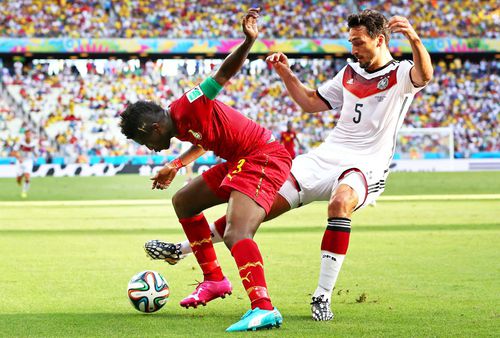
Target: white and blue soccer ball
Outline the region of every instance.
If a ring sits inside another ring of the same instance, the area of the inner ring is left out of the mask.
[[[133,306],[139,311],[147,313],[155,312],[162,308],[167,303],[170,293],[168,284],[164,277],[157,272],[151,270],[147,270],[136,274],[131,279],[128,285],[128,296]]]

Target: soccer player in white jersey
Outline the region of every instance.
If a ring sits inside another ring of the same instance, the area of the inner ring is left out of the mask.
[[[352,54],[358,61],[347,65],[331,80],[314,90],[304,86],[293,73],[284,54],[276,52],[267,58],[283,81],[291,97],[306,112],[311,113],[332,110],[340,110],[340,117],[336,126],[322,144],[308,153],[297,157],[293,161],[290,178],[279,191],[267,220],[294,208],[316,201],[329,201],[327,225],[321,244],[321,265],[318,285],[312,297],[312,318],[319,321],[334,319],[330,307],[331,295],[347,251],[351,229],[351,216],[354,211],[373,202],[382,193],[395,148],[396,136],[415,94],[431,80],[433,72],[430,56],[415,31],[406,18],[398,16],[393,17],[388,21],[381,13],[370,10],[348,16],[349,41],[352,45]],[[190,251],[188,242],[173,244],[155,240],[146,243],[145,249],[152,258],[165,260],[172,265]],[[412,49],[413,61],[394,61],[388,47],[390,32],[402,33],[408,40]],[[220,241],[224,233],[225,221],[224,216],[212,225],[213,242]]]
[[[30,130],[26,130],[24,134],[24,138],[20,142],[15,148],[13,154],[17,158],[16,180],[19,186],[22,186],[21,198],[26,198],[29,190],[32,171],[34,163],[35,155],[37,147],[37,143],[32,137],[32,133]],[[24,185],[23,182],[23,177],[24,179]]]

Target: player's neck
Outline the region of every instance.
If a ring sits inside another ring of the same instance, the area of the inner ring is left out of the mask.
[[[165,116],[165,121],[167,125],[167,126],[171,132],[171,137],[175,137],[177,134],[178,133],[177,128],[172,118],[171,114],[170,107],[168,107],[164,110]]]
[[[393,62],[392,56],[391,58],[387,59],[382,60],[384,61],[374,63],[369,67],[365,69],[368,73],[373,73],[380,70],[384,68],[388,65]]]
[[[378,70],[384,67],[394,60],[393,59],[393,58],[389,51],[390,50],[386,50],[382,51],[378,58],[368,67],[365,70],[368,72],[373,72]]]

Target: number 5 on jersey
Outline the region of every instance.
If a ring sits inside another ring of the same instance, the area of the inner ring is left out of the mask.
[[[364,104],[356,103],[355,107],[355,111],[358,115],[353,118],[353,122],[357,124],[360,122],[361,118],[361,112],[360,108],[364,106],[362,105]]]
[[[235,170],[234,170],[230,173],[227,174],[227,176],[231,181],[233,177],[232,175],[234,175],[242,171],[242,167],[246,161],[245,159],[240,159],[238,162],[238,164]]]

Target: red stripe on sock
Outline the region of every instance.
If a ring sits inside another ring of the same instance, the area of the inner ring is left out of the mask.
[[[324,234],[321,245],[321,250],[324,250],[339,254],[345,255],[347,251],[349,243],[350,233],[341,231],[333,231],[327,229]]]
[[[179,219],[179,220],[190,243],[193,252],[203,272],[205,280],[218,281],[222,280],[224,277],[218,262],[211,238],[211,232],[208,223],[203,214],[202,214],[189,218]]]
[[[273,308],[267,289],[267,285],[265,279],[262,257],[256,243],[251,239],[243,239],[234,244],[231,250],[231,252],[236,262],[243,285],[250,299],[252,309],[258,307],[265,310],[272,310]]]

